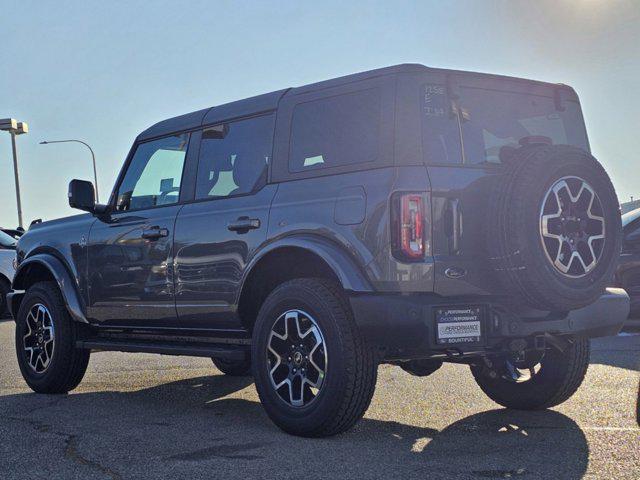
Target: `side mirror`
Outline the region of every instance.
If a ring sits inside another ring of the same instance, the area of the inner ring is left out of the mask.
[[[93,214],[98,213],[104,213],[107,208],[103,205],[96,204],[95,199],[95,192],[93,184],[88,181],[74,179],[69,183],[68,198],[70,207],[89,212]]]

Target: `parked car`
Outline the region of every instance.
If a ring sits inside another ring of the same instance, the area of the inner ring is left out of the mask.
[[[622,252],[619,266],[616,272],[616,284],[625,289],[630,297],[631,305],[631,309],[630,316],[634,318],[640,317],[640,209],[637,209],[622,215],[623,237]]]
[[[8,228],[0,227],[0,232],[3,232],[16,240],[18,239],[24,234],[25,230],[19,227],[14,229],[12,228]]]
[[[327,436],[347,430],[363,415],[373,395],[379,363],[392,363],[415,375],[429,375],[445,362],[467,363],[483,391],[501,405],[522,410],[548,408],[566,401],[580,386],[589,362],[589,338],[618,333],[629,311],[629,298],[622,289],[607,289],[620,252],[621,228],[617,196],[604,168],[591,155],[577,94],[568,86],[491,75],[400,65],[284,90],[194,112],[157,123],[137,136],[107,205],[96,205],[92,183],[75,179],[69,186],[69,204],[89,214],[35,224],[18,242],[18,268],[9,302],[15,315],[18,364],[27,383],[35,392],[58,393],[70,391],[82,380],[92,349],[211,357],[220,370],[231,375],[253,374],[258,394],[270,418],[285,431],[302,436]]]
[[[6,297],[10,290],[14,272],[14,262],[16,254],[16,240],[0,230],[0,318],[5,317],[8,313]]]

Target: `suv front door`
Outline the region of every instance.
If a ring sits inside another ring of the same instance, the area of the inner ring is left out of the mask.
[[[89,305],[88,312],[92,320],[107,326],[148,327],[165,327],[176,326],[175,299],[173,285],[173,241],[175,220],[180,207],[179,201],[189,134],[178,134],[142,143],[138,145],[120,182],[110,214],[96,222],[91,230],[88,242]]]

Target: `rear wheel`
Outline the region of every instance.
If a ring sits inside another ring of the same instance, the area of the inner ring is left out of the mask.
[[[251,376],[251,358],[248,354],[241,360],[236,361],[213,357],[212,360],[215,366],[223,373],[229,376]]]
[[[550,408],[566,401],[577,391],[585,376],[589,363],[590,347],[589,340],[585,338],[574,338],[569,340],[562,351],[553,346],[538,358],[524,362],[517,362],[505,358],[489,360],[488,364],[479,364],[471,367],[474,378],[484,393],[497,403],[508,408],[522,410],[536,410]]]
[[[90,351],[75,348],[78,325],[70,318],[57,285],[52,282],[40,282],[29,288],[20,306],[16,319],[15,343],[18,362],[23,377],[31,389],[39,393],[66,393],[75,388],[83,378],[90,356]]]
[[[266,411],[274,423],[288,433],[310,437],[330,436],[347,430],[363,416],[372,398],[377,376],[377,366],[372,349],[367,345],[355,323],[348,303],[340,288],[332,282],[320,279],[294,279],[279,286],[271,293],[261,308],[254,328],[252,354],[254,376],[258,393]]]

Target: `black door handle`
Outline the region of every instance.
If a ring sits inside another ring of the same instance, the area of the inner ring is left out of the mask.
[[[141,237],[144,239],[155,240],[164,237],[168,237],[169,233],[168,228],[161,228],[157,226],[153,226],[155,227],[151,227],[143,229]]]
[[[231,222],[227,225],[228,230],[237,232],[238,233],[246,233],[250,230],[260,228],[261,223],[259,219],[246,217],[241,217],[236,220],[237,221]]]

